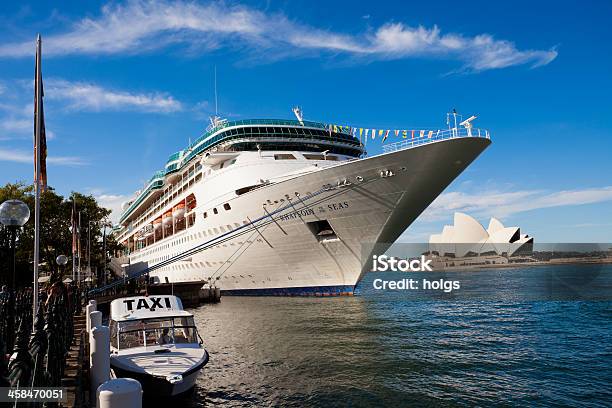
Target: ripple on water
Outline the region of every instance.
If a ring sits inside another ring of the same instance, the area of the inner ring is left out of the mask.
[[[599,302],[451,301],[413,301],[405,294],[371,295],[365,290],[363,296],[345,298],[224,297],[220,304],[203,306],[193,310],[211,360],[200,375],[194,394],[184,402],[191,406],[222,405],[232,407],[272,405],[293,406],[416,406],[531,405],[611,406],[612,402],[609,386],[612,382],[611,337],[612,302]],[[499,286],[516,287],[516,282],[508,283],[509,278],[518,279],[534,270],[514,270],[510,276],[497,271],[487,279],[500,279]]]

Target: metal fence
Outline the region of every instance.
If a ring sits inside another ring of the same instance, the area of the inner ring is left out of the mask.
[[[22,388],[60,386],[63,375],[67,352],[70,348],[74,335],[73,316],[81,311],[81,293],[79,289],[58,284],[49,293],[48,297],[39,303],[35,321],[33,325],[32,306],[32,289],[26,289],[13,294],[5,292],[0,295],[0,387],[6,386]],[[10,353],[8,363],[3,357]]]
[[[485,138],[490,139],[489,131],[485,129],[471,128],[451,128],[453,129],[439,130],[430,130],[409,132],[401,141],[393,143],[386,144],[382,146],[384,154],[407,148],[409,148],[437,141],[458,138],[474,137],[477,138]]]

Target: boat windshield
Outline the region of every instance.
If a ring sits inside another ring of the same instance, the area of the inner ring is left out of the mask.
[[[192,317],[175,317],[171,318],[164,318],[146,319],[134,321],[111,322],[111,343],[114,348],[121,349],[162,345],[166,345],[188,343],[198,343],[197,331]]]

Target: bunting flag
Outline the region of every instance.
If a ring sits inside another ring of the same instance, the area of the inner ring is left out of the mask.
[[[441,131],[439,130],[422,130],[378,129],[361,128],[345,125],[330,124],[323,127],[328,131],[330,136],[333,136],[333,133],[341,133],[352,136],[355,138],[359,137],[359,141],[362,142],[362,137],[365,137],[366,144],[369,135],[374,140],[377,136],[382,138],[382,142],[386,141],[391,131],[397,137],[401,135],[403,139],[407,139],[409,135],[411,139],[415,140],[415,133],[417,138],[424,138],[426,137],[430,139],[439,136]]]

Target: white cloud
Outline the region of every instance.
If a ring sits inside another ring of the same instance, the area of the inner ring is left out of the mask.
[[[33,132],[33,119],[28,120],[28,119],[10,117],[0,119],[0,128],[9,131],[15,131],[19,132],[28,131]]]
[[[519,51],[512,42],[504,40],[497,40],[487,33],[471,37],[451,33],[443,35],[437,25],[430,29],[420,26],[416,28],[406,26],[400,23],[383,25],[374,35],[371,50],[393,59],[409,56],[424,55],[455,58],[464,62],[469,68],[477,71],[530,63],[534,67],[548,64],[555,59],[558,53],[555,49],[545,50],[533,50]]]
[[[33,152],[21,150],[8,149],[0,148],[0,161],[5,161],[21,163],[33,164]],[[87,164],[84,160],[78,157],[64,156],[48,156],[46,160],[48,164],[52,164],[62,166],[80,166]]]
[[[128,199],[128,195],[115,195],[111,194],[97,193],[99,194],[94,194],[94,196],[100,206],[111,210],[112,212],[109,218],[113,224],[117,223],[120,217],[121,213],[121,204]]]
[[[549,192],[537,190],[529,190],[510,192],[491,191],[476,193],[452,192],[441,194],[421,216],[423,221],[433,221],[447,219],[456,211],[466,212],[471,215],[505,217],[517,213],[533,210],[546,208],[589,204],[601,202],[612,201],[612,186],[579,190],[569,190],[554,192]]]
[[[368,60],[425,57],[444,58],[461,61],[465,69],[477,71],[530,63],[533,67],[547,64],[556,58],[557,52],[554,48],[547,50],[520,50],[510,41],[495,39],[490,33],[471,36],[454,33],[442,34],[438,27],[412,27],[399,23],[386,23],[371,33],[345,34],[297,23],[282,14],[268,14],[241,5],[229,6],[222,3],[200,4],[180,1],[174,2],[131,1],[124,5],[105,5],[100,16],[93,18],[87,17],[75,23],[64,33],[44,37],[44,52],[46,56],[78,54],[96,55],[105,54],[138,54],[174,44],[185,44],[193,52],[204,51],[226,46],[248,49],[256,55],[264,55],[269,59],[276,55],[286,55],[308,51],[325,51],[335,53],[343,53]],[[33,42],[0,44],[0,57],[12,57],[31,56],[34,50]]]
[[[91,110],[95,111],[124,109],[128,109],[147,112],[155,112],[166,113],[182,110],[182,104],[172,96],[160,93],[135,93],[124,91],[107,89],[95,84],[80,82],[70,82],[65,80],[57,79],[55,80],[50,80],[46,82],[46,91],[47,99],[54,100],[62,100],[68,102],[68,107],[75,110]]]

